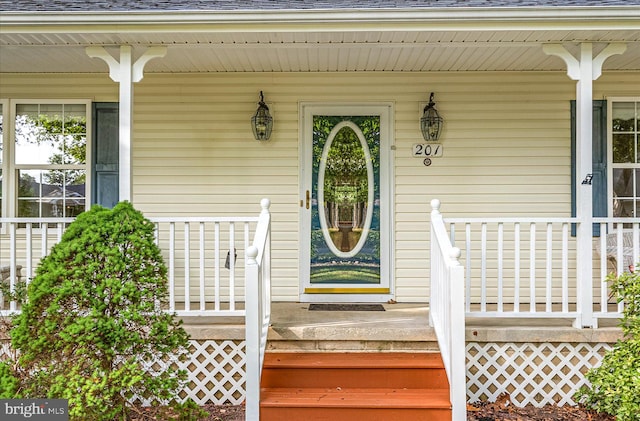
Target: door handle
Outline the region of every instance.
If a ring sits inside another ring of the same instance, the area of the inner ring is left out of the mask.
[[[310,191],[308,190],[306,190],[306,209],[309,209],[310,207]]]

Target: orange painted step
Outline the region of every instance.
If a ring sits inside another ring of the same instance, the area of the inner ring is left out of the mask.
[[[448,383],[441,357],[438,353],[339,353],[267,353],[265,358],[261,384],[261,421],[322,421],[451,421],[451,408]]]
[[[448,388],[448,383],[440,355],[436,353],[266,353],[262,378],[262,386],[274,388],[297,387],[324,387],[361,388],[368,387],[391,388],[416,388],[420,389],[441,388]]]
[[[324,420],[339,421],[357,421],[361,420],[374,421],[382,420],[413,421],[423,420],[438,421],[451,420],[451,408],[448,391],[429,389],[351,389],[302,388],[298,389],[263,389],[261,403],[261,420],[314,421]]]

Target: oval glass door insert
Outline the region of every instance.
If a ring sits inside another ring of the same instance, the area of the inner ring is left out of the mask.
[[[356,256],[366,241],[373,214],[374,180],[374,173],[370,151],[362,131],[357,125],[350,121],[342,121],[331,130],[323,149],[318,170],[317,185],[320,225],[326,244],[337,257],[348,258]]]

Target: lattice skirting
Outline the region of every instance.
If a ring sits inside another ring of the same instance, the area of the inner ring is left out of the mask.
[[[188,380],[183,390],[177,395],[180,400],[192,399],[196,404],[222,404],[226,403],[239,404],[245,400],[245,364],[246,360],[245,347],[245,341],[223,340],[191,340],[187,356],[184,361],[179,361],[175,356],[164,362],[156,360],[146,364],[147,371],[151,374],[171,364],[188,373]],[[144,405],[148,405],[152,402],[138,399]]]
[[[166,362],[155,361],[147,364],[147,370],[152,373],[168,364],[176,364],[179,368],[188,371],[188,381],[185,387],[179,394],[180,399],[192,398],[198,404],[204,404],[208,403],[221,404],[225,403],[238,404],[242,403],[245,398],[245,342],[230,340],[190,340],[189,355],[185,361],[180,362],[173,358]],[[0,341],[0,360],[11,351],[8,341]]]
[[[189,381],[184,389],[180,394],[181,399],[189,397],[199,404],[211,403],[218,404],[228,403],[239,404],[245,400],[245,341],[213,340],[198,341],[192,340],[190,344],[190,357],[185,361],[180,363],[180,367],[189,373]]]
[[[600,363],[604,354],[613,346],[605,343],[479,343],[468,342],[466,347],[467,361],[467,402],[476,402],[480,400],[493,401],[504,392],[510,394],[511,402],[518,407],[530,404],[541,406],[547,404],[574,405],[573,394],[586,382],[585,375],[588,369]],[[189,373],[189,382],[180,394],[183,399],[189,397],[199,404],[211,403],[220,404],[226,403],[239,404],[245,400],[245,342],[237,340],[191,340],[190,354],[186,360],[177,364]],[[9,351],[8,344],[0,342],[0,360],[3,353]],[[154,367],[150,365],[148,369],[152,372]]]
[[[612,346],[606,343],[474,343],[468,342],[466,347],[467,361],[467,398],[469,402],[476,402],[480,400],[493,401],[503,393],[508,393],[513,404],[520,407],[529,404],[540,407],[546,404],[575,405],[572,397],[579,388],[586,383],[585,374],[592,367],[600,363],[604,355]]]

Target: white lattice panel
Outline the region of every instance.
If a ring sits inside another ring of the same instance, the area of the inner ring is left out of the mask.
[[[0,340],[0,361],[2,361],[10,355],[11,349],[10,341],[6,340],[2,340],[1,342]]]
[[[467,357],[467,397],[469,402],[476,402],[480,400],[493,401],[503,393],[508,393],[513,404],[520,407],[529,404],[540,407],[546,404],[575,405],[572,397],[579,388],[586,383],[585,374],[592,367],[600,363],[605,352],[612,346],[605,343],[590,344],[586,343],[520,343],[467,343],[466,351]]]
[[[191,341],[191,354],[189,359],[181,364],[181,368],[187,370],[189,374],[189,382],[184,390],[185,396],[191,397],[198,404],[212,403],[219,404],[227,403],[239,404],[245,400],[245,342],[228,340],[220,341],[206,340],[208,341]]]
[[[152,375],[163,370],[169,365],[174,365],[179,369],[187,371],[188,375],[188,381],[184,389],[179,392],[179,399],[191,398],[198,404],[205,404],[209,403],[220,404],[228,403],[239,404],[243,402],[245,397],[245,341],[222,340],[218,341],[213,340],[199,341],[191,340],[185,361],[179,361],[178,356],[172,356],[167,361],[155,360],[145,364],[146,370]],[[136,398],[144,405],[149,405],[151,402]]]
[[[186,360],[179,362],[177,356],[173,356],[167,361],[155,360],[144,365],[146,369],[151,375],[165,368],[169,364],[175,364],[179,369],[186,370],[188,374],[188,381],[185,387],[179,394],[180,399],[192,398],[197,404],[213,403],[218,404],[241,404],[245,398],[245,342],[229,340],[211,340],[201,341],[191,340]],[[0,341],[0,362],[10,353],[10,341]],[[146,404],[150,403],[137,398],[141,403]]]

